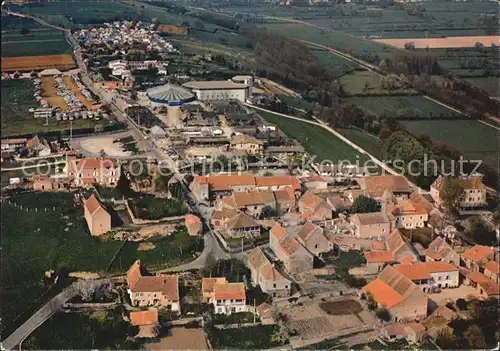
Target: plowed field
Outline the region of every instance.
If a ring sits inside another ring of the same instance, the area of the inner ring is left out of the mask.
[[[2,58],[2,71],[22,71],[41,70],[49,68],[55,68],[64,70],[69,69],[75,67],[75,63],[73,58],[71,55],[63,54],[61,55],[52,55],[34,56],[12,57],[6,57]]]

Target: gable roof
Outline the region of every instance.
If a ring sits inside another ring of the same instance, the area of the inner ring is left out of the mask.
[[[264,253],[260,247],[255,247],[249,254],[247,260],[248,260],[248,264],[254,268],[254,269],[259,270],[265,263],[269,261],[267,257]]]
[[[93,215],[99,211],[103,209],[106,213],[107,212],[103,205],[101,204],[95,195],[96,194],[92,194],[89,198],[85,200],[84,205],[91,215]]]
[[[372,176],[363,178],[364,183],[363,189],[369,192],[373,196],[377,197],[382,196],[385,190],[388,189],[394,192],[399,192],[410,193],[410,187],[407,179],[403,176],[387,175],[382,176]]]
[[[295,198],[294,191],[292,187],[285,187],[287,188],[275,191],[274,192],[274,196],[276,200],[276,202],[280,204],[281,203],[288,202],[292,201],[295,202]]]
[[[296,177],[290,176],[256,176],[255,179],[256,186],[260,187],[267,186],[289,186],[296,190],[300,190],[301,186],[300,181]]]
[[[310,209],[313,209],[317,207],[322,201],[322,199],[309,190],[310,191],[306,191],[298,201],[299,201],[299,203],[306,207]]]
[[[269,262],[266,262],[261,268],[261,274],[262,278],[268,281],[276,281],[285,279],[283,275],[279,272],[273,264]]]
[[[478,262],[482,261],[486,259],[490,256],[494,254],[494,253],[493,249],[487,246],[479,245],[475,245],[467,250],[462,254],[462,258],[464,258],[474,262]]]
[[[287,233],[285,229],[278,223],[277,223],[271,228],[270,233],[270,235],[274,237],[277,241],[279,241],[286,236],[287,236]]]
[[[244,283],[224,283],[222,284],[215,284],[214,289],[214,296],[216,300],[223,300],[234,299],[245,300],[246,298],[245,286]]]
[[[237,215],[237,210],[226,208],[222,208],[221,210],[217,210],[212,213],[212,217],[211,218],[212,220],[217,219],[224,219],[231,218]]]
[[[489,271],[496,274],[499,274],[499,270],[500,271],[498,262],[490,260],[491,261],[489,261],[483,265],[484,268]]]
[[[388,251],[365,251],[363,253],[368,264],[369,263],[389,263],[394,261],[394,257],[392,253]]]
[[[405,257],[408,257],[416,261],[416,256],[411,245],[406,241],[402,233],[398,229],[394,229],[388,236],[386,240],[386,243],[388,247],[390,252],[394,255],[395,259],[399,261]]]
[[[289,235],[284,238],[280,243],[279,241],[278,247],[285,256],[290,256],[292,255],[296,252],[302,249],[305,250],[301,244],[299,243],[297,239]]]
[[[356,213],[352,216],[352,220],[356,219],[362,225],[384,224],[390,223],[389,219],[385,213],[381,212],[373,212],[371,213]]]
[[[457,179],[460,184],[464,189],[464,190],[473,189],[477,189],[481,190],[485,188],[482,182],[481,177],[477,176],[470,176],[472,177],[464,178],[457,178]],[[443,191],[446,183],[449,178],[450,177],[439,175],[431,186],[439,191]]]
[[[259,227],[260,225],[258,222],[251,217],[241,212],[228,220],[225,225],[227,229],[236,229],[254,227]]]
[[[324,230],[318,226],[310,221],[307,221],[300,229],[297,233],[297,236],[301,238],[304,242],[307,242],[312,235],[316,232],[321,232]]]
[[[391,266],[386,266],[376,279],[362,288],[365,293],[371,294],[375,301],[379,304],[384,306],[389,309],[395,306],[403,301],[411,295],[416,297],[427,298],[425,294],[409,279],[393,267]]]
[[[144,311],[134,311],[130,312],[130,321],[133,326],[141,326],[157,324],[158,322],[158,312],[155,308],[150,310]]]
[[[440,259],[444,258],[449,254],[454,252],[454,251],[450,244],[447,243],[446,240],[441,237],[436,237],[429,245],[427,249],[424,252],[425,255],[430,257],[434,259]]]
[[[252,206],[259,205],[263,204],[263,200],[260,192],[256,190],[252,191],[248,191],[236,192],[233,193],[234,202],[238,208],[242,208],[248,206]]]
[[[178,277],[175,275],[156,276],[152,275],[146,275],[149,273],[140,265],[140,260],[136,260],[127,273],[127,281],[130,291],[135,292],[160,292],[170,300],[173,301],[179,301],[179,294]]]
[[[262,145],[263,143],[264,142],[251,136],[246,134],[238,134],[240,135],[235,135],[231,138],[231,142],[230,140],[231,145],[238,144],[255,144]]]
[[[203,278],[202,281],[202,289],[203,295],[208,295],[214,292],[214,286],[218,284],[223,284],[227,283],[227,279],[224,277],[211,277],[209,278]]]

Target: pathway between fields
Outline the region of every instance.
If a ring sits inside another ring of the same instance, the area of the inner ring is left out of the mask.
[[[306,123],[312,124],[320,127],[328,131],[333,134],[338,138],[343,141],[356,150],[363,154],[367,155],[376,165],[380,167],[386,172],[392,175],[400,175],[400,174],[378,159],[374,156],[345,137],[323,122],[315,118],[316,122],[297,117],[284,114],[268,110],[251,104],[245,103],[245,105],[251,108],[274,114],[283,117],[300,121]],[[416,185],[409,183],[414,186]]]

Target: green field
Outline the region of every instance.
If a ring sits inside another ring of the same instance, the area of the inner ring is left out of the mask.
[[[471,78],[464,78],[465,80],[483,90],[490,94],[490,96],[496,97],[500,97],[500,91],[499,78],[497,77],[473,77]]]
[[[345,129],[341,128],[334,129],[360,147],[369,152],[374,156],[379,159],[383,159],[382,146],[380,140],[376,137],[364,131],[354,127]]]
[[[372,55],[377,55],[380,57],[388,57],[393,50],[393,49],[370,41],[341,32],[335,31],[322,30],[322,29],[304,24],[296,23],[267,23],[262,25],[269,29],[277,32],[284,36],[312,42],[332,47],[342,51],[355,53],[366,52]]]
[[[429,118],[435,116],[439,116],[443,114],[447,115],[452,114],[450,110],[421,96],[386,96],[382,97],[355,97],[343,99],[345,101],[362,107],[365,111],[365,113],[381,118],[386,117],[396,117],[415,116],[425,118]]]
[[[470,120],[429,120],[425,121],[401,121],[410,132],[417,134],[422,133],[429,135],[433,139],[450,145],[463,152],[466,157],[472,160],[482,160],[491,166],[496,169],[497,165],[500,136],[500,131],[476,121]]]
[[[328,67],[331,72],[338,75],[344,74],[348,72],[352,72],[355,68],[359,66],[355,63],[332,53],[326,50],[319,49],[313,46],[308,46],[311,53],[316,56],[319,62],[320,63]]]
[[[22,34],[19,32],[9,32],[2,35],[2,45],[1,53],[2,57],[23,56],[28,56],[47,55],[71,53],[71,48],[65,39],[63,34],[61,31],[53,30],[30,30],[29,34]]]
[[[316,161],[330,160],[333,163],[337,163],[344,159],[354,163],[358,160],[362,162],[368,160],[368,157],[359,153],[350,146],[325,129],[319,126],[296,120],[285,118],[271,113],[260,111],[256,112],[271,123],[275,124],[289,137],[297,140],[305,147],[307,152],[312,156],[317,155]]]
[[[18,205],[15,207],[3,202],[1,208],[2,212],[1,231],[2,246],[1,265],[2,282],[0,293],[0,299],[10,302],[3,305],[2,318],[2,330],[8,329],[19,322],[16,317],[33,306],[36,300],[46,292],[48,287],[44,282],[44,272],[50,269],[64,268],[70,271],[88,271],[112,274],[125,272],[132,263],[138,258],[152,268],[168,267],[193,259],[193,252],[198,250],[197,240],[187,235],[187,231],[180,231],[167,237],[151,239],[155,247],[148,251],[138,251],[138,242],[128,242],[122,247],[123,242],[96,238],[90,236],[84,219],[82,207],[73,207],[73,193],[29,193],[14,195],[10,200]],[[44,208],[52,209],[53,205],[57,208],[55,212],[45,212]],[[38,206],[38,212],[34,212],[34,206]],[[119,254],[111,261],[120,248]],[[29,212],[25,211],[26,207],[31,208]]]
[[[388,91],[387,86],[382,85],[383,81],[383,77],[373,72],[366,70],[358,70],[340,77],[339,81],[345,94],[352,95],[388,94],[416,94],[416,92],[409,89],[403,89],[399,83],[392,89]]]

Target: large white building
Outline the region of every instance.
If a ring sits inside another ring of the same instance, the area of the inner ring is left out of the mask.
[[[195,94],[199,100],[227,100],[234,99],[245,102],[249,96],[249,85],[247,84],[236,83],[229,80],[227,81],[194,81],[183,84],[183,87],[190,89]]]

